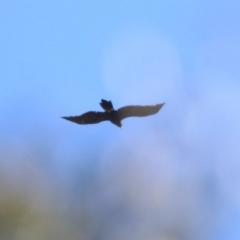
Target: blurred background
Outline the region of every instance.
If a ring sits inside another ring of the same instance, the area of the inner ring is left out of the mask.
[[[240,239],[240,156],[239,152],[240,136],[240,46],[240,2],[236,0],[223,1],[209,0],[184,1],[162,0],[83,1],[69,0],[52,1],[40,0],[31,1],[1,0],[0,5],[0,197],[0,240],[7,240],[76,240],[111,240],[236,240]],[[81,126],[64,120],[60,116],[78,115],[90,110],[102,111],[99,103],[102,98],[113,102],[115,109],[130,104],[148,105],[167,102],[158,114],[147,118],[130,118],[124,121],[122,130],[108,122],[94,125]]]

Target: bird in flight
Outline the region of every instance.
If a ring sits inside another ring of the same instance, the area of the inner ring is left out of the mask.
[[[143,117],[155,114],[162,108],[165,103],[153,105],[151,106],[138,106],[134,105],[126,106],[122,107],[117,110],[114,110],[113,106],[111,101],[109,101],[102,99],[100,103],[101,107],[106,111],[102,112],[90,111],[78,116],[62,117],[63,118],[70,121],[74,122],[78,124],[95,124],[104,121],[109,121],[117,126],[121,128],[123,126],[122,125],[121,121],[126,118],[129,117]]]

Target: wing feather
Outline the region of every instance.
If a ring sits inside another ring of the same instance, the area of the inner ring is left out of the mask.
[[[91,124],[100,123],[98,122],[109,120],[109,114],[106,112],[100,112],[90,111],[78,116],[62,117],[63,118],[70,121],[74,122],[78,124]]]
[[[159,104],[151,106],[136,106],[132,105],[123,107],[118,109],[118,112],[117,110],[120,119],[123,120],[124,118],[131,117],[143,117],[155,114],[161,109],[164,104],[164,103],[160,104]]]

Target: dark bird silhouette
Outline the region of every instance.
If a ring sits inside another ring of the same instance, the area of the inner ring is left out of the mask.
[[[121,128],[123,126],[122,125],[121,121],[126,118],[129,117],[143,117],[155,114],[162,108],[165,103],[153,105],[154,106],[138,106],[132,105],[123,107],[118,109],[119,110],[114,110],[113,106],[111,101],[109,101],[102,99],[100,103],[101,107],[105,110],[105,112],[101,112],[91,111],[85,113],[79,116],[61,117],[63,118],[70,121],[74,122],[78,124],[93,124],[98,123],[104,121],[109,121]]]

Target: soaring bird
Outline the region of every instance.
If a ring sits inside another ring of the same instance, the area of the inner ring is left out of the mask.
[[[117,126],[121,128],[123,126],[122,125],[121,121],[126,118],[129,117],[143,117],[155,114],[162,108],[165,103],[153,105],[151,106],[138,106],[134,105],[126,106],[122,107],[117,110],[114,110],[113,106],[111,101],[109,101],[102,99],[100,103],[101,107],[106,111],[102,112],[90,111],[78,116],[62,117],[63,118],[70,121],[74,122],[78,124],[93,124],[98,123],[104,121],[109,121]]]

